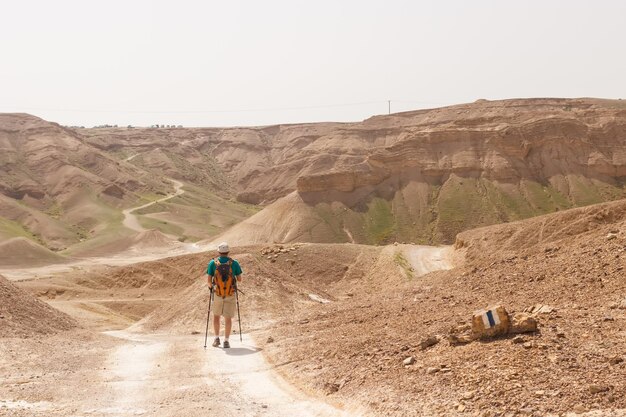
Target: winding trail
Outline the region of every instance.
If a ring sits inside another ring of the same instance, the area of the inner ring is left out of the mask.
[[[173,198],[180,195],[184,194],[185,191],[182,189],[183,183],[179,181],[173,179],[169,179],[174,185],[175,193],[162,198],[140,206],[123,210],[124,219],[123,221],[123,225],[128,228],[135,231],[140,232],[146,231],[146,229],[142,227],[138,220],[136,215],[133,214],[133,212],[146,208],[153,205]]]

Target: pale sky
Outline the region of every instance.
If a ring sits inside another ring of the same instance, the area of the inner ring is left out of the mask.
[[[387,112],[387,100],[392,100],[392,112],[470,102],[480,98],[495,99],[522,97],[626,97],[626,1],[524,0],[372,1],[366,0],[266,1],[58,0],[0,0],[0,112],[27,112],[61,124],[91,126],[105,123],[122,125],[181,124],[187,126],[228,126],[323,121],[355,121]]]

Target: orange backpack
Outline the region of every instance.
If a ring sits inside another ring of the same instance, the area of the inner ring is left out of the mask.
[[[233,295],[234,291],[234,279],[232,271],[232,263],[233,261],[230,257],[226,263],[221,263],[218,257],[215,261],[216,266],[214,284],[215,282],[215,289],[217,296],[224,298],[225,297]]]

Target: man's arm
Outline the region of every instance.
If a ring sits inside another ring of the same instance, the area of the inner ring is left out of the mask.
[[[238,282],[242,282],[242,270],[240,264],[235,260],[234,259],[233,266],[233,274],[234,274],[237,281]]]
[[[214,260],[211,260],[207,268],[207,272],[206,274],[208,285],[211,287],[213,284],[213,280],[215,269],[215,265]]]

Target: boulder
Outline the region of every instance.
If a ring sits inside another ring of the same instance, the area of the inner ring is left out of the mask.
[[[526,313],[515,313],[510,316],[511,323],[510,326],[510,333],[514,334],[525,333],[531,333],[537,331],[537,320],[530,315]]]
[[[479,338],[483,339],[487,338],[491,338],[508,334],[510,327],[510,320],[509,315],[505,308],[500,305],[496,305],[483,310],[475,311],[472,318],[472,334],[473,338]]]

